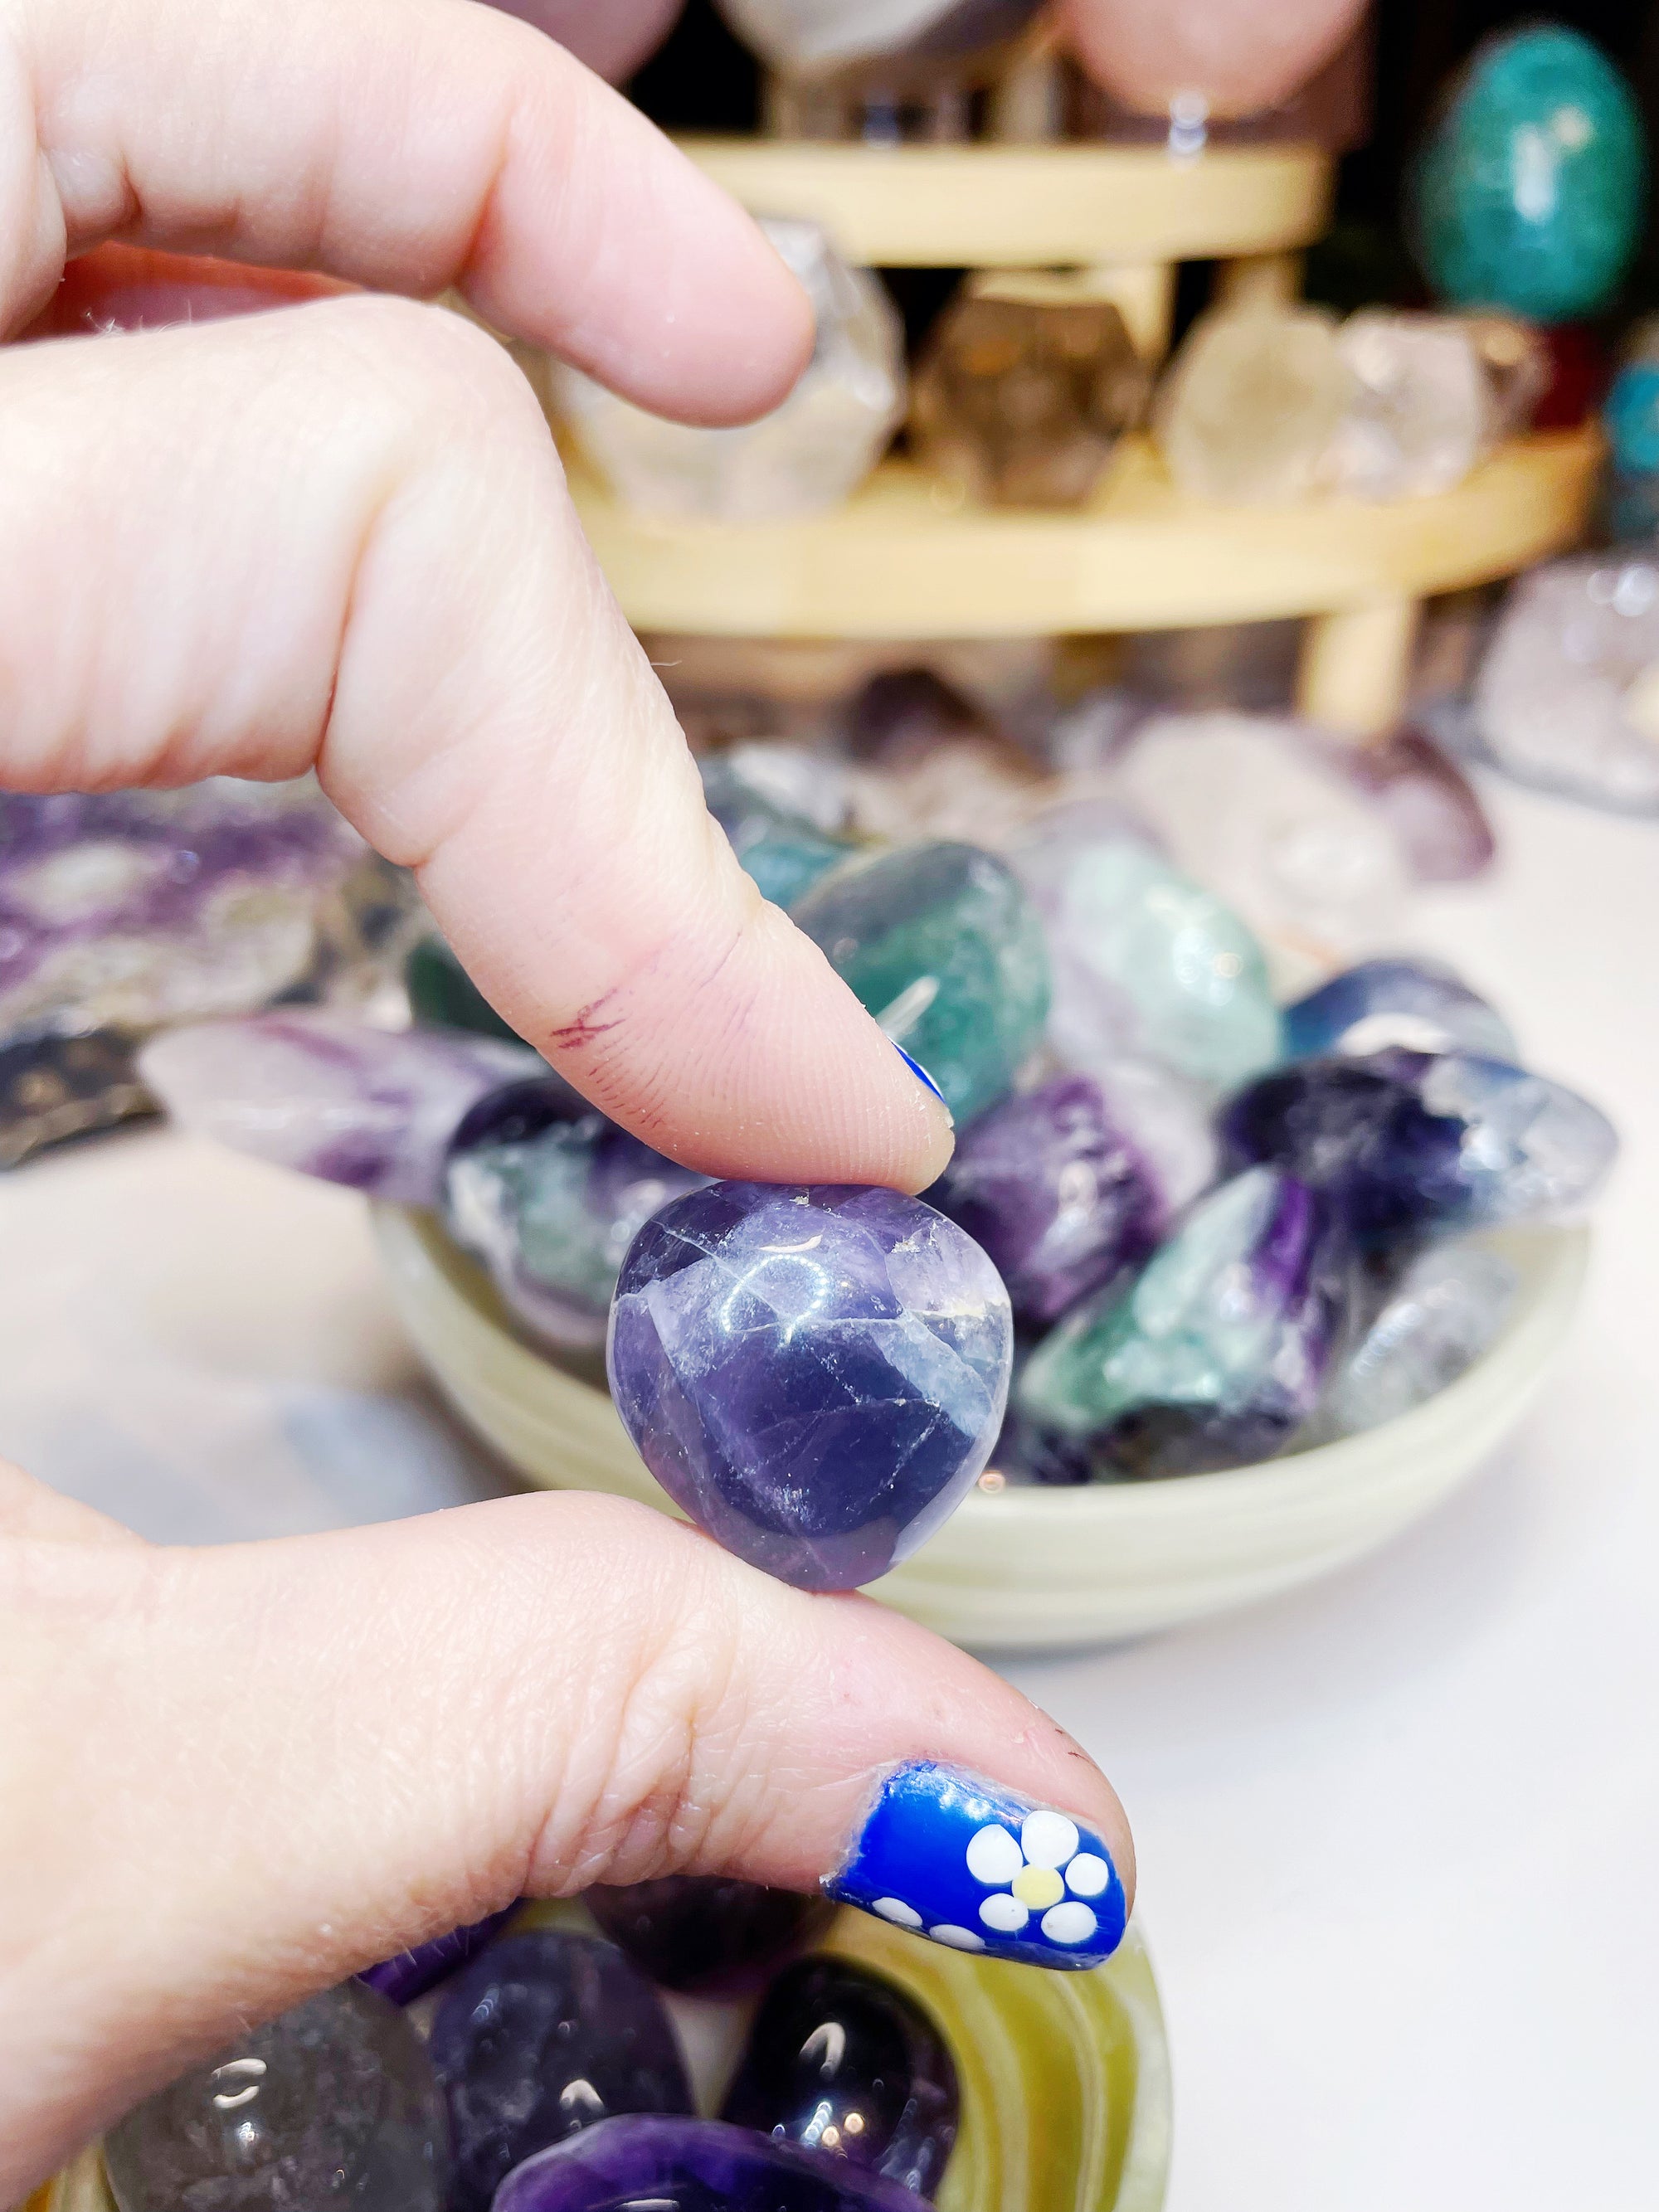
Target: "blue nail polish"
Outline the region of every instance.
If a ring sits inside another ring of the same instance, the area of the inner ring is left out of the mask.
[[[910,1070],[942,1103],[946,1103],[942,1091],[924,1066],[900,1046],[896,1044],[895,1048]]]
[[[1126,1893],[1105,1844],[1069,1817],[946,1765],[917,1761],[886,1775],[848,1860],[823,1886],[829,1895],[953,1948],[1049,1968],[1090,1969],[1109,1956],[1121,1941],[1127,1920]]]

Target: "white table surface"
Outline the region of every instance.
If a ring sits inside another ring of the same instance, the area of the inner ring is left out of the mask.
[[[1172,2212],[1645,2212],[1659,2200],[1659,825],[1625,823],[1506,790],[1492,794],[1504,853],[1486,882],[1420,899],[1411,935],[1456,962],[1512,1016],[1535,1065],[1571,1079],[1614,1113],[1627,1149],[1601,1222],[1588,1309],[1551,1389],[1516,1441],[1460,1498],[1376,1559],[1288,1601],[1135,1646],[1008,1670],[1107,1765],[1131,1810],[1142,1864],[1142,1909],[1169,2012],[1178,2103]],[[430,1509],[508,1486],[427,1395],[382,1291],[359,1201],[162,1133],[143,1133],[68,1152],[0,1182],[0,1452],[162,1540],[203,1540],[325,1528]]]

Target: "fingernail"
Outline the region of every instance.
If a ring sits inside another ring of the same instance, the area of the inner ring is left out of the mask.
[[[925,1067],[901,1046],[894,1045],[900,1057],[913,1073],[949,1110],[948,1104],[941,1090]]]
[[[1127,1916],[1124,1888],[1105,1844],[1070,1816],[978,1779],[953,1766],[917,1761],[885,1776],[847,1861],[823,1886],[829,1895],[950,1948],[1043,1967],[1075,1970],[1096,1966],[1112,1954],[1122,1939]]]

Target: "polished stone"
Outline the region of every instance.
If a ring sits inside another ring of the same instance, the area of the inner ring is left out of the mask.
[[[502,1939],[451,1981],[434,2015],[429,2050],[448,2107],[454,2154],[449,2212],[487,2212],[503,2179],[533,2154],[620,2113],[690,2114],[692,2094],[675,2032],[653,1988],[617,1947],[586,1936],[544,1929]]]
[[[1436,1054],[1459,1050],[1509,1062],[1519,1057],[1516,1039],[1500,1015],[1448,968],[1425,960],[1378,958],[1359,963],[1310,993],[1285,1011],[1285,1057],[1301,1060],[1339,1054],[1364,1056],[1393,1045]]]
[[[1355,397],[1355,379],[1339,347],[1334,318],[1320,307],[1211,311],[1194,326],[1163,381],[1153,415],[1158,441],[1173,479],[1191,498],[1230,505],[1285,505],[1307,500],[1324,487],[1329,447]]]
[[[1453,489],[1503,437],[1526,421],[1547,379],[1542,344],[1516,322],[1372,309],[1352,315],[1339,331],[1338,347],[1355,380],[1355,391],[1328,455],[1332,489],[1356,498],[1381,501],[1429,495]]]
[[[1342,745],[1340,757],[1346,771],[1372,799],[1391,826],[1417,881],[1429,883],[1462,882],[1481,874],[1496,856],[1496,840],[1481,801],[1468,777],[1424,727],[1407,723],[1362,746]]]
[[[1412,199],[1416,250],[1433,288],[1450,303],[1500,308],[1553,324],[1591,313],[1607,304],[1637,252],[1644,214],[1644,150],[1640,112],[1630,87],[1598,47],[1565,26],[1545,23],[1514,28],[1488,40],[1473,56],[1418,156]]]
[[[1564,1086],[1504,1063],[1457,1052],[1437,1055],[1393,1047],[1368,1056],[1307,1060],[1263,1079],[1229,1103],[1221,1126],[1235,1159],[1268,1162],[1327,1193],[1356,1237],[1373,1244],[1420,1232],[1573,1217],[1596,1196],[1617,1156],[1617,1134],[1599,1109]]]
[[[740,864],[767,899],[787,910],[855,849],[850,841],[823,834],[811,820],[781,808],[727,753],[707,755],[699,764],[708,811],[725,832]]]
[[[1096,1073],[1115,1060],[1158,1060],[1201,1085],[1230,1089],[1279,1057],[1279,1024],[1261,945],[1237,915],[1127,826],[1121,810],[1081,802],[1057,806],[1036,818],[1008,855],[1046,926],[1054,977],[1051,1043],[1062,1063]]]
[[[781,1960],[813,1942],[827,1929],[836,1910],[828,1899],[728,1878],[678,1875],[622,1886],[599,1886],[584,1893],[584,1901],[602,1929],[653,1981],[668,1989],[700,1994],[738,1994],[759,1986]]]
[[[1521,779],[1624,812],[1659,813],[1659,559],[1632,550],[1627,555],[1581,555],[1534,569],[1513,586],[1476,685],[1474,705],[1479,734],[1496,763]]]
[[[313,1996],[266,2026],[246,2031],[216,2058],[193,2069],[118,2122],[106,2138],[103,2161],[120,2212],[325,2212],[332,2206],[360,2212],[444,2212],[447,2160],[444,2107],[427,2053],[403,2014],[385,1997],[355,1980]]]
[[[357,1978],[398,2006],[407,2005],[436,1986],[480,1953],[503,1928],[517,1909],[514,1905],[363,1969]]]
[[[1020,1379],[1019,1409],[1030,1421],[1062,1437],[1091,1441],[1103,1457],[1133,1477],[1190,1474],[1250,1463],[1279,1452],[1312,1416],[1349,1316],[1352,1274],[1328,1204],[1290,1176],[1260,1168],[1245,1171],[1198,1203],[1127,1291],[1109,1291],[1074,1314],[1036,1349]]]
[[[731,1551],[799,1587],[846,1589],[873,1579],[918,1547],[950,1514],[985,1464],[1003,1418],[1013,1337],[1007,1294],[987,1256],[961,1230],[921,1202],[884,1189],[722,1183],[674,1201],[642,1230],[626,1259],[613,1308],[608,1364],[616,1407],[650,1469],[679,1506]]]
[[[896,1987],[857,1965],[838,1959],[809,1959],[787,1970],[775,1981],[754,2021],[746,2049],[721,2109],[723,2119],[884,2176],[925,2199],[935,2195],[957,2133],[960,2102],[955,2065],[940,2033],[920,2007]]]
[[[153,1097],[137,1075],[135,1040],[120,1030],[84,1025],[72,1017],[27,1023],[0,1038],[0,1171],[11,1169],[54,1145],[149,1116],[155,1111]]]
[[[1041,1039],[1049,1006],[1050,975],[1042,925],[1015,876],[1000,860],[966,843],[936,842],[904,848],[849,866],[823,882],[797,907],[793,917],[895,1042],[926,1067],[957,1118],[964,1122],[1003,1097]]]
[[[718,0],[721,11],[765,62],[792,76],[830,76],[865,64],[910,59],[948,73],[951,64],[1000,45],[1018,33],[1037,11],[1043,0]]]
[[[175,791],[40,796],[0,793],[0,1039],[45,1021],[132,1031],[253,1012],[279,998],[370,998],[384,978],[383,959],[416,903],[408,878],[378,861],[308,778],[272,786],[216,778]]]
[[[643,1224],[671,1200],[701,1187],[708,1179],[665,1158],[591,1109],[555,1076],[511,1086],[481,1101],[456,1132],[443,1173],[442,1215],[453,1240],[484,1262],[507,1307],[532,1337],[560,1350],[592,1352],[604,1345],[611,1298],[627,1250]]]
[[[1335,54],[1364,13],[1364,0],[1279,0],[1267,12],[1249,0],[1162,0],[1153,8],[1140,0],[1063,0],[1060,14],[1064,37],[1091,76],[1133,110],[1161,117],[1174,110],[1194,119],[1254,115],[1289,100]]]
[[[1494,1343],[1512,1310],[1518,1287],[1517,1273],[1508,1260],[1474,1243],[1454,1242],[1432,1246],[1413,1261],[1392,1286],[1371,1322],[1334,1376],[1320,1414],[1321,1432],[1351,1434],[1381,1426],[1425,1403],[1469,1369]]]
[[[140,1056],[140,1073],[175,1122],[258,1158],[380,1198],[421,1206],[436,1202],[449,1141],[468,1110],[489,1092],[520,1078],[546,1071],[527,1047],[448,1032],[381,1030],[331,1013],[297,1010],[179,1029],[152,1040]]]
[[[663,42],[681,13],[684,0],[606,0],[599,7],[591,0],[489,0],[490,4],[533,24],[562,44],[579,59],[612,82],[621,84],[638,69]]]
[[[1171,1210],[1152,1162],[1114,1119],[1100,1085],[1085,1074],[1061,1074],[992,1109],[962,1133],[951,1164],[928,1198],[981,1245],[1003,1276],[1017,1320],[1030,1327],[1050,1323],[1076,1301],[1148,1256]]]
[[[1290,987],[1397,936],[1413,882],[1412,863],[1395,823],[1350,772],[1340,751],[1310,726],[1286,717],[1212,714],[1155,716],[1144,724],[1126,749],[1111,781],[1115,795],[1157,832],[1171,861],[1230,909],[1272,953],[1279,976]]]
[[[553,380],[556,401],[584,454],[625,503],[647,514],[742,520],[779,519],[831,508],[848,496],[873,468],[903,416],[907,395],[902,330],[896,313],[873,274],[848,265],[815,223],[767,219],[761,227],[812,301],[818,336],[813,358],[787,398],[757,423],[712,429],[672,422],[623,400],[574,368],[560,367]]]
[[[842,2161],[717,2121],[618,2118],[529,2161],[511,2174],[495,2199],[494,2212],[915,2212],[916,2199],[902,2185],[853,2169]]]
[[[1147,398],[1148,376],[1118,307],[1103,299],[1048,299],[1037,295],[1032,280],[1001,278],[994,293],[981,285],[951,305],[933,331],[915,383],[909,428],[913,448],[922,466],[980,501],[1018,507],[1073,507],[1086,502],[1098,486],[1120,438],[1140,419]]]
[[[411,947],[404,962],[404,978],[412,1016],[417,1025],[452,1029],[518,1042],[516,1034],[484,997],[442,937],[426,934]]]

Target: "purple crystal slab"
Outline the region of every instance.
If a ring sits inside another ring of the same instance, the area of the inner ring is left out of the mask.
[[[803,1960],[775,1980],[753,2023],[747,2047],[722,2109],[722,2118],[768,2136],[836,2155],[854,2167],[879,2173],[925,2198],[934,2196],[955,2141],[961,2108],[956,2069],[939,2032],[912,1998],[876,1974],[842,1960]]]
[[[1429,1231],[1548,1219],[1574,1214],[1594,1200],[1618,1154],[1617,1133],[1598,1109],[1563,1086],[1506,1064],[1463,1053],[1432,1054],[1394,1048],[1364,1058],[1307,1060],[1263,1079],[1234,1098],[1222,1119],[1223,1135],[1237,1160],[1268,1161],[1328,1194],[1356,1236],[1371,1243]]]
[[[500,1087],[546,1069],[530,1048],[450,1032],[382,1030],[330,1013],[295,1011],[179,1029],[152,1040],[140,1057],[140,1072],[177,1123],[256,1157],[386,1200],[425,1206],[436,1202],[447,1150],[459,1124],[479,1099]]]
[[[1019,1410],[1035,1426],[1083,1443],[1130,1477],[1187,1474],[1253,1463],[1281,1449],[1311,1417],[1351,1317],[1355,1286],[1348,1247],[1328,1200],[1281,1172],[1258,1167],[1238,1176],[1200,1202],[1126,1291],[1109,1291],[1068,1317],[1034,1352],[1020,1378]]]
[[[916,2197],[899,2183],[850,2167],[823,2154],[717,2121],[617,2118],[520,2166],[505,2182],[495,2201],[494,2212],[915,2212]]]
[[[679,1875],[629,1885],[598,1886],[585,1893],[584,1900],[602,1929],[656,1983],[669,1989],[706,1994],[735,1994],[760,1985],[780,1960],[813,1941],[826,1929],[837,1908],[821,1895],[808,1896],[730,1878]]]
[[[479,1954],[518,1909],[514,1905],[362,1970],[357,1978],[401,2008],[429,1990]]]
[[[498,2185],[522,2161],[594,2124],[623,2113],[690,2113],[692,2097],[678,2040],[654,1989],[615,1946],[587,1936],[545,1929],[504,1938],[463,1968],[443,1995],[433,2026],[429,2051],[448,2104],[453,2153],[450,2212],[487,2212]]]
[[[929,1194],[931,1200],[981,1245],[1003,1277],[1017,1319],[1030,1325],[1047,1325],[1079,1299],[1148,1255],[1171,1208],[1158,1185],[1153,1164],[1112,1117],[1099,1085],[1085,1075],[1062,1075],[992,1109],[963,1131],[947,1172]]]
[[[1012,1362],[1012,1326],[1007,1295],[989,1259],[962,1230],[922,1202],[883,1188],[719,1182],[672,1202],[640,1232],[623,1267],[611,1316],[608,1362],[613,1400],[646,1463],[675,1502],[728,1549],[781,1578],[806,1589],[847,1589],[873,1579],[915,1549],[949,1516],[985,1464],[1002,1419]]]

